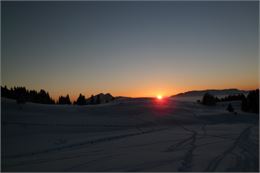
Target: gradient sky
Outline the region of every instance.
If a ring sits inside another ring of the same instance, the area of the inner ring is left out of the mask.
[[[2,20],[2,52],[1,65],[2,85],[12,86],[25,86],[29,89],[46,89],[54,99],[59,95],[69,94],[73,99],[82,93],[88,96],[102,92],[116,95],[137,97],[142,96],[154,96],[158,94],[166,96],[189,90],[212,88],[216,89],[227,88],[254,89],[258,87],[259,68],[258,51],[258,9],[258,2],[2,2],[2,8],[1,14]]]

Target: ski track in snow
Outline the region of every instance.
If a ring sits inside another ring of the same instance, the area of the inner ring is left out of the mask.
[[[236,165],[232,168],[229,168],[229,171],[233,171],[233,169],[240,167],[241,170],[246,171],[246,169],[248,166],[249,162],[253,163],[253,167],[257,168],[258,167],[258,163],[256,162],[256,158],[253,158],[255,157],[259,157],[254,153],[257,151],[250,151],[250,146],[249,146],[246,144],[252,142],[247,138],[250,136],[251,130],[253,126],[249,126],[242,131],[235,141],[231,147],[226,150],[221,154],[209,162],[209,163],[205,171],[208,172],[216,171],[217,167],[220,165],[221,161],[223,161],[227,155],[232,154],[236,156],[237,161]],[[237,148],[241,148],[242,150],[242,152],[240,152],[241,156],[237,154],[233,153],[233,151]],[[241,166],[242,163],[242,168]]]

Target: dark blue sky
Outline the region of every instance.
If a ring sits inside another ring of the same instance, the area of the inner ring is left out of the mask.
[[[233,88],[250,89],[258,87],[258,68],[259,64],[258,57],[258,2],[112,2],[2,2],[2,84],[9,86],[23,85],[33,89],[45,88],[54,96],[68,93],[73,96],[77,96],[81,92],[88,96],[100,92],[110,92],[115,95],[136,96],[152,96],[157,94],[168,95],[192,89],[219,88]]]

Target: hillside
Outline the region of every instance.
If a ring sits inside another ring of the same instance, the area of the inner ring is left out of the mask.
[[[258,149],[259,143],[258,134],[258,114],[241,112],[239,108],[239,102],[231,102],[238,114],[235,115],[226,111],[227,103],[221,103],[214,107],[209,107],[191,102],[187,102],[170,99],[164,102],[151,99],[121,99],[105,104],[77,106],[71,105],[49,105],[30,103],[18,104],[13,100],[2,98],[2,171],[50,172],[71,172],[82,171],[86,172],[99,171],[103,172],[110,171],[115,172],[130,171],[169,172],[183,171],[187,172],[194,171],[200,172],[223,171],[239,172],[244,171],[259,171],[259,162]]]
[[[228,95],[241,94],[247,94],[248,92],[249,91],[234,89],[225,89],[221,90],[213,89],[210,89],[206,90],[195,90],[182,93],[177,94],[170,97],[199,97],[197,96],[202,97],[205,93],[209,93],[215,96],[220,96],[220,97]]]

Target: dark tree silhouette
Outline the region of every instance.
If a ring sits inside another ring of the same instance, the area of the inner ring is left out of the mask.
[[[15,98],[18,104],[21,104],[26,102],[27,98],[27,92],[25,87],[16,87],[15,86],[14,91]]]
[[[61,96],[60,96],[58,100],[57,104],[66,104],[66,102],[65,99],[66,101],[65,97]]]
[[[259,113],[259,89],[251,91],[250,91],[248,95],[247,94],[247,98],[242,100],[241,107],[242,111],[250,112],[255,113]]]
[[[51,104],[55,103],[50,97],[48,92],[44,91],[46,90],[41,89],[38,95],[40,102],[40,103],[47,104]]]
[[[75,103],[75,104],[80,105],[86,105],[86,100],[84,95],[80,94],[76,102]]]
[[[38,93],[37,91],[33,90],[28,90],[24,87],[15,87],[10,89],[10,90],[5,86],[6,87],[1,87],[1,96],[4,97],[12,99],[14,99],[19,103],[31,102],[45,104],[53,104],[55,103],[53,99],[49,96],[48,92],[46,92],[43,90],[42,90]]]
[[[13,88],[12,88],[9,90],[6,86],[4,87],[1,86],[1,97],[4,97],[12,99],[17,99],[15,97]]]
[[[207,105],[211,106],[209,105],[215,105],[216,103],[216,98],[212,95],[209,93],[205,93],[202,99],[202,104]]]
[[[29,100],[32,102],[36,103],[40,103],[41,102],[40,99],[40,95],[39,97],[37,91],[33,90],[32,90],[30,91],[29,92],[29,96],[30,96]]]
[[[68,94],[66,97],[60,96],[58,102],[58,104],[66,104],[70,105],[71,103],[69,96]]]
[[[247,98],[245,96],[242,98],[241,105],[241,110],[246,112],[247,110],[248,112]]]
[[[42,89],[38,92],[35,90],[28,90],[24,87],[16,87],[8,89],[6,86],[4,87],[1,86],[1,97],[4,97],[17,100],[17,103],[22,103],[29,102],[45,104],[55,104],[55,101],[50,97],[49,93]],[[115,99],[112,95],[108,93],[106,94],[101,93],[95,96],[93,94],[91,97],[87,99],[81,93],[78,98],[75,102],[73,103],[78,105],[93,104],[97,104],[106,103],[111,101]],[[71,102],[68,94],[67,96],[60,96],[57,102],[57,104],[71,104]]]
[[[87,99],[88,104],[100,104],[107,103],[114,100],[115,99],[112,95],[108,93],[106,94],[101,93],[94,96],[93,94],[90,98]]]
[[[91,95],[90,100],[90,104],[95,104],[95,99],[93,95]]]
[[[222,102],[229,101],[234,101],[243,100],[245,98],[244,94],[238,94],[234,95],[230,95],[226,96],[223,98],[222,98],[218,100]]]
[[[70,97],[69,99],[69,95],[67,95],[66,98],[67,104],[71,104]]]
[[[227,111],[232,112],[234,112],[234,108],[233,108],[231,103],[229,103],[227,109]]]
[[[8,90],[8,88],[6,86],[2,87],[1,85],[1,96],[4,97],[10,98],[10,90]]]
[[[100,94],[95,97],[97,97],[96,100],[95,104],[100,104],[101,102]]]

